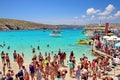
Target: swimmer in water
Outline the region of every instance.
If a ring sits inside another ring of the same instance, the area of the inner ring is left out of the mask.
[[[10,50],[10,46],[9,45],[7,49]]]
[[[47,47],[49,47],[49,44],[47,44]]]
[[[4,41],[3,44],[4,47],[6,45]]]
[[[40,47],[38,45],[37,49],[40,50]]]
[[[32,48],[32,44],[30,47]]]
[[[35,48],[34,49],[33,47],[32,52],[35,53]]]

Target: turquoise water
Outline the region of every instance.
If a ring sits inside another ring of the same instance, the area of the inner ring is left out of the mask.
[[[93,59],[95,57],[89,53],[91,53],[91,50],[92,46],[86,45],[78,45],[77,42],[79,39],[85,38],[83,39],[87,38],[86,36],[82,34],[82,29],[72,30],[74,29],[63,29],[61,33],[62,33],[62,36],[60,37],[52,37],[48,35],[53,32],[51,31],[53,30],[48,30],[44,32],[43,30],[27,30],[11,31],[0,31],[0,44],[4,45],[3,44],[5,41],[5,47],[1,48],[0,47],[0,52],[3,51],[4,51],[10,55],[12,58],[12,54],[14,50],[18,51],[16,52],[21,54],[23,52],[25,56],[25,58],[29,60],[31,59],[33,54],[32,51],[31,44],[33,48],[38,48],[37,47],[38,45],[40,46],[40,50],[38,50],[36,49],[36,54],[38,54],[40,52],[44,55],[45,52],[50,52],[50,54],[53,50],[53,54],[57,54],[59,47],[63,52],[64,50],[67,54],[67,57],[69,57],[70,52],[73,51],[77,60],[81,57],[83,53],[87,55],[89,59]],[[10,46],[10,50],[7,49],[8,46]],[[49,44],[49,47],[47,47],[47,44]]]

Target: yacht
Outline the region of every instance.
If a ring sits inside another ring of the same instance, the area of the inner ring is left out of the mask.
[[[60,31],[58,30],[52,30],[54,31],[50,34],[49,35],[53,37],[61,37],[62,36]]]

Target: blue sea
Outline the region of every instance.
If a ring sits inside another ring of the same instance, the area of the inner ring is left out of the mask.
[[[35,48],[36,50],[35,54],[39,54],[40,51],[44,57],[44,52],[51,53],[52,56],[58,53],[59,48],[62,50],[60,51],[66,52],[68,58],[71,51],[73,51],[77,60],[79,60],[80,57],[82,57],[82,54],[86,54],[86,56],[90,59],[88,60],[92,60],[95,57],[91,54],[92,46],[88,45],[81,45],[77,43],[79,39],[87,39],[87,37],[83,34],[82,33],[83,29],[62,29],[61,32],[62,36],[60,37],[52,37],[48,35],[53,32],[51,31],[53,30],[45,30],[47,31],[39,30],[20,30],[4,31],[0,31],[0,43],[2,46],[5,42],[5,47],[0,47],[0,52],[3,51],[5,51],[5,53],[9,53],[10,57],[13,58],[13,56],[12,55],[14,50],[15,50],[20,54],[24,53],[25,59],[29,60],[27,61],[31,60],[32,56],[33,56],[32,49],[33,48]],[[37,50],[37,45],[38,46],[40,46],[40,50]],[[8,46],[10,46],[10,50],[7,49]],[[49,47],[46,46],[49,44]],[[53,54],[52,53],[53,51]]]

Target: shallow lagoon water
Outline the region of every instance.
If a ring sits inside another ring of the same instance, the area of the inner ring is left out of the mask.
[[[36,48],[36,52],[34,53],[38,54],[40,52],[44,55],[45,52],[50,53],[53,51],[53,54],[50,55],[57,54],[60,47],[61,51],[65,51],[67,55],[68,58],[71,51],[73,51],[77,60],[79,60],[80,56],[81,58],[83,53],[86,54],[87,57],[91,60],[95,57],[91,54],[92,46],[88,45],[81,45],[77,44],[77,41],[80,39],[87,39],[87,37],[83,34],[82,33],[82,29],[76,29],[78,30],[70,29],[63,29],[61,33],[63,35],[60,37],[52,37],[48,35],[53,32],[51,31],[53,30],[48,30],[44,31],[42,30],[21,30],[17,31],[19,30],[9,31],[0,31],[0,44],[6,43],[5,47],[1,48],[0,46],[0,52],[3,51],[5,51],[5,53],[9,53],[9,54],[12,59],[12,54],[14,50],[18,51],[16,52],[21,54],[24,53],[25,57],[28,61],[31,60],[32,56],[33,56],[32,49],[32,48]],[[37,50],[37,46],[40,46],[40,50]],[[8,46],[10,46],[10,50],[7,49]],[[47,47],[47,44],[49,44],[49,47]]]

